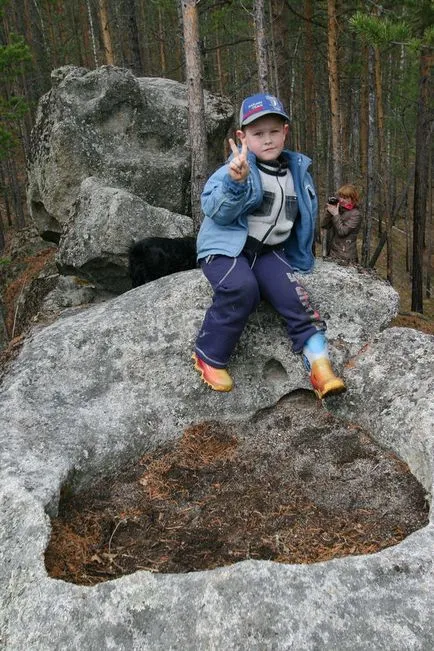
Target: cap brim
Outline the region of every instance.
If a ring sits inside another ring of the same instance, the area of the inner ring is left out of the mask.
[[[289,116],[285,113],[279,111],[265,110],[254,114],[243,120],[240,126],[246,126],[250,124],[258,119],[267,115],[277,115],[285,120],[289,121]]]

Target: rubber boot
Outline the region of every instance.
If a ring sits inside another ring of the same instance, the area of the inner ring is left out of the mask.
[[[317,397],[320,399],[333,394],[338,394],[346,390],[343,380],[335,375],[329,359],[327,341],[323,332],[319,332],[309,338],[303,349],[303,361],[310,375],[310,380]]]
[[[207,364],[193,352],[192,358],[194,362],[194,368],[200,372],[203,381],[214,390],[225,392],[231,391],[233,385],[233,381],[227,370],[213,367]]]

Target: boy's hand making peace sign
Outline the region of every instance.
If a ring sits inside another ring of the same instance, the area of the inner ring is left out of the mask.
[[[229,143],[234,156],[229,164],[229,175],[234,181],[241,182],[245,180],[249,174],[250,170],[247,158],[247,146],[245,134],[239,131],[238,135],[242,145],[240,153],[233,139],[229,138]]]

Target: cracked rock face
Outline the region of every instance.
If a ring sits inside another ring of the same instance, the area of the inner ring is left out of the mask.
[[[264,304],[253,314],[230,365],[237,386],[225,396],[209,390],[192,370],[189,352],[211,296],[207,283],[198,270],[161,279],[78,313],[65,313],[56,323],[33,332],[5,379],[0,402],[0,636],[2,647],[9,650],[34,649],[258,649],[428,649],[434,646],[433,567],[434,528],[432,523],[394,547],[368,557],[350,557],[309,566],[300,566],[248,561],[218,570],[180,575],[156,575],[145,571],[90,588],[68,584],[47,577],[43,557],[49,534],[49,515],[56,512],[60,490],[65,480],[78,489],[102,473],[110,473],[118,464],[177,436],[185,426],[208,420],[227,422],[245,421],[296,389],[310,387],[300,358],[292,354],[282,321]],[[326,407],[367,428],[379,442],[398,453],[430,494],[434,459],[432,362],[434,353],[434,338],[411,330],[383,330],[397,310],[397,296],[392,288],[368,275],[329,263],[319,263],[314,273],[302,278],[314,306],[329,314],[328,331],[334,364],[348,383],[348,393],[340,400],[331,398]]]
[[[127,70],[105,65],[93,71],[66,65],[52,73],[53,87],[40,101],[35,126],[33,130],[29,166],[28,198],[30,211],[42,237],[57,242],[79,193],[81,184],[87,177],[96,177],[109,187],[123,189],[152,205],[185,215],[189,213],[190,152],[189,146],[187,89],[185,85],[168,79],[152,78],[136,78]],[[205,92],[206,123],[209,146],[208,154],[210,170],[214,169],[221,160],[221,146],[233,116],[233,109],[228,101]]]
[[[192,236],[192,221],[190,217],[174,213],[164,208],[153,206],[146,202],[136,195],[121,189],[107,186],[97,179],[90,177],[82,182],[68,222],[65,226],[56,256],[56,260],[59,272],[66,275],[78,273],[104,290],[117,294],[132,289],[128,271],[128,251],[131,244],[149,235],[163,237]]]

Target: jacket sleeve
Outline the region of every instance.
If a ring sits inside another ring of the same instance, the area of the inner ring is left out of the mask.
[[[361,220],[361,216],[359,210],[354,209],[349,211],[344,211],[336,215],[332,215],[331,217],[335,231],[337,232],[339,236],[344,237],[352,233],[357,233],[359,229]]]
[[[226,225],[236,221],[238,217],[242,214],[246,201],[249,184],[249,179],[245,182],[241,182],[233,181],[228,173],[228,166],[224,165],[215,172],[209,179],[205,185],[201,198],[202,209],[205,215],[221,225]]]

